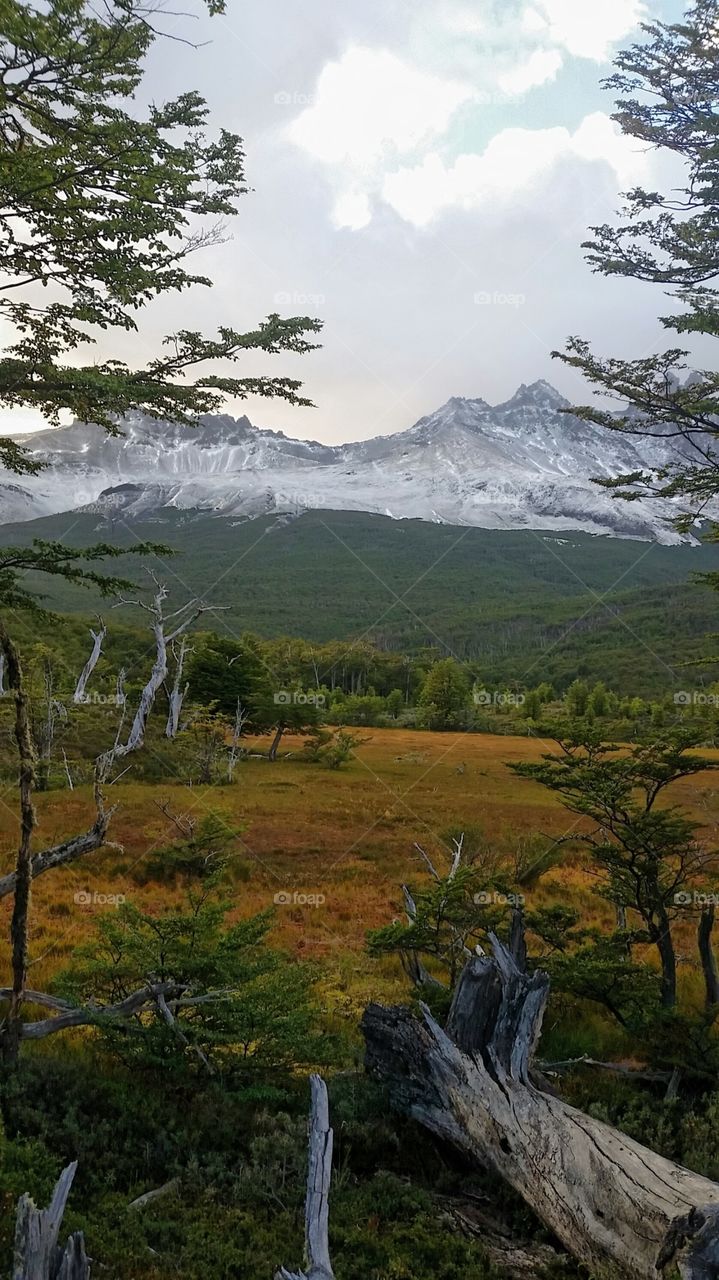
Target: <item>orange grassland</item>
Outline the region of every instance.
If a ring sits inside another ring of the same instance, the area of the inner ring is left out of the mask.
[[[447,866],[446,828],[472,824],[509,854],[521,839],[540,832],[555,838],[580,827],[549,792],[510,773],[506,762],[535,759],[552,745],[532,738],[372,729],[365,732],[351,762],[336,772],[300,760],[298,740],[286,739],[284,746],[293,754],[272,764],[259,757],[240,762],[234,785],[209,787],[133,782],[129,774],[111,788],[111,798],[118,806],[110,833],[116,844],[36,880],[33,892],[30,986],[41,990],[67,961],[75,945],[92,938],[100,907],[77,904],[77,893],[123,895],[142,909],[157,913],[185,896],[181,887],[137,882],[136,874],[148,852],[174,841],[178,831],[157,805],[197,818],[214,810],[242,828],[228,890],[238,917],[274,907],[273,942],[292,955],[319,961],[335,1007],[353,1015],[372,996],[387,998],[405,990],[395,959],[373,960],[365,952],[365,931],[402,915],[401,882],[420,884],[426,874],[413,845],[418,840],[440,866]],[[562,860],[531,893],[527,907],[556,900],[581,909],[586,923],[611,923],[611,909],[595,894],[579,848],[568,846]],[[40,822],[35,846],[38,850],[88,826],[94,813],[88,788],[37,795]],[[672,798],[691,810],[711,836],[719,818],[719,796],[711,773],[676,785]],[[0,797],[0,834],[3,872],[12,868],[18,828],[13,787],[6,787]],[[322,895],[320,905],[275,903],[275,895]],[[0,930],[7,939],[12,898],[0,900]],[[687,956],[694,950],[687,932]]]

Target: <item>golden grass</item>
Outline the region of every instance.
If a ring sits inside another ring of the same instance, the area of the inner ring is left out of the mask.
[[[263,758],[242,761],[233,786],[189,787],[175,783],[145,784],[123,779],[111,791],[119,806],[110,835],[123,849],[108,848],[36,881],[33,897],[30,985],[41,989],[68,960],[73,948],[93,935],[99,907],[77,905],[75,893],[123,894],[143,910],[156,911],[183,898],[182,889],[136,882],[133,873],[150,851],[173,841],[178,833],[157,806],[167,801],[172,811],[197,817],[215,810],[243,828],[237,864],[249,877],[233,876],[230,889],[238,916],[273,907],[276,893],[322,895],[322,905],[292,903],[276,906],[272,940],[296,956],[319,960],[332,988],[332,1003],[353,1014],[368,997],[398,994],[404,987],[395,961],[371,961],[365,954],[365,931],[402,914],[401,882],[420,882],[425,874],[413,846],[417,840],[441,860],[443,830],[465,824],[481,828],[488,839],[509,852],[520,838],[540,832],[556,838],[579,826],[547,790],[513,776],[505,762],[535,759],[550,746],[529,738],[371,729],[350,764],[335,773],[292,756],[272,764]],[[585,923],[610,924],[611,908],[590,891],[592,882],[580,856],[571,853],[541,882],[528,905],[560,900],[581,910]],[[87,788],[38,795],[38,849],[81,829],[92,821],[92,802]],[[710,828],[716,824],[719,802],[709,774],[677,784],[673,796]],[[3,871],[12,868],[17,830],[12,787],[3,793],[0,813]],[[0,930],[7,939],[12,899],[0,900]],[[287,738],[283,747],[300,752],[297,740]]]

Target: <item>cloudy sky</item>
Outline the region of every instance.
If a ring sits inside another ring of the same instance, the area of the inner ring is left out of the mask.
[[[505,400],[521,382],[546,377],[573,399],[588,398],[581,382],[549,357],[570,333],[582,333],[608,354],[639,355],[666,343],[655,315],[668,306],[655,288],[591,275],[580,246],[588,225],[610,218],[622,189],[663,177],[661,163],[622,137],[610,120],[612,97],[599,86],[616,48],[638,36],[638,25],[648,14],[673,21],[682,9],[670,0],[603,0],[304,0],[228,0],[226,16],[209,20],[197,5],[194,18],[178,20],[177,30],[201,44],[196,49],[163,40],[153,54],[147,82],[156,101],[195,86],[208,98],[214,121],[242,134],[246,142],[248,180],[254,190],[242,200],[227,243],[204,254],[202,268],[217,281],[214,288],[158,301],[143,314],[140,334],[113,347],[131,360],[145,360],[173,327],[251,326],[269,312],[318,315],[324,322],[323,349],[297,361],[251,361],[247,372],[298,372],[318,407],[298,410],[277,402],[249,403],[244,407],[257,424],[331,442],[402,430],[453,395]]]

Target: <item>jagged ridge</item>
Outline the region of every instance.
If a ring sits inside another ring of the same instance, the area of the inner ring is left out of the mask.
[[[49,466],[30,483],[0,473],[0,520],[8,522],[82,508],[139,516],[168,507],[209,510],[246,517],[308,509],[354,510],[483,528],[528,528],[583,531],[670,542],[678,540],[666,524],[666,508],[650,501],[624,504],[591,483],[591,479],[665,464],[678,456],[675,440],[641,440],[613,434],[561,412],[569,403],[546,381],[521,386],[510,400],[492,407],[482,399],[453,398],[404,432],[337,446],[293,439],[279,432],[256,428],[247,417],[207,416],[195,430],[155,422],[136,413],[125,419],[122,438],[107,437],[99,428],[78,424],[18,438]]]

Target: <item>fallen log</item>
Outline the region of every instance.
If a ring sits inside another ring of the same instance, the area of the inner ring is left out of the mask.
[[[531,1066],[550,986],[547,974],[521,972],[507,947],[492,937],[493,956],[472,957],[460,977],[444,1031],[424,1006],[421,1021],[408,1009],[370,1005],[363,1016],[367,1069],[387,1086],[392,1104],[513,1186],[572,1255],[593,1269],[610,1263],[635,1280],[649,1280],[678,1271],[683,1280],[716,1280],[719,1275],[719,1185],[663,1158],[617,1130],[585,1114],[539,1087]]]

